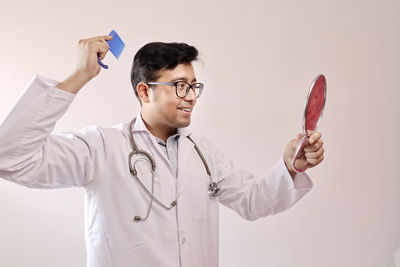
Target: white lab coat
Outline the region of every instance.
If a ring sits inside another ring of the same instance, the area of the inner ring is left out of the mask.
[[[159,267],[214,267],[218,266],[218,234],[219,221],[218,204],[220,203],[234,210],[245,219],[252,220],[288,209],[311,189],[312,183],[306,173],[297,174],[294,183],[281,159],[266,177],[255,177],[247,172],[236,170],[231,162],[211,142],[190,133],[188,129],[179,129],[180,136],[178,146],[178,178],[173,172],[168,160],[145,127],[141,119],[137,120],[133,132],[138,147],[145,150],[152,155],[157,165],[154,194],[167,205],[176,199],[178,204],[168,212],[154,203],[149,218],[143,222],[132,221],[135,215],[145,216],[148,207],[149,199],[130,173],[128,166],[128,156],[131,151],[129,139],[129,122],[109,128],[90,126],[79,131],[51,134],[57,121],[66,111],[75,96],[54,86],[58,83],[36,75],[18,102],[0,126],[0,177],[29,187],[42,188],[57,188],[77,186],[85,188],[85,220],[88,267],[130,267],[134,266]],[[191,136],[200,148],[210,168],[214,181],[219,181],[223,192],[218,198],[209,197],[207,190],[209,181],[205,168],[192,143],[185,136]],[[151,176],[145,162],[138,161],[138,175],[145,185],[150,188]]]

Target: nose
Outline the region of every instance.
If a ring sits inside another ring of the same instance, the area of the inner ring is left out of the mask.
[[[185,97],[184,100],[188,102],[191,102],[196,103],[197,99],[194,88],[190,88],[189,92],[188,93]]]

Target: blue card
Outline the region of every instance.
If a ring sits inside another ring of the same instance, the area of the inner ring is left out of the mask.
[[[113,30],[112,30],[109,35],[113,37],[112,40],[108,41],[106,41],[110,47],[110,50],[117,59],[118,59],[123,50],[124,50],[125,46],[124,42],[121,39],[117,33]]]
[[[106,41],[108,44],[110,48],[111,53],[118,59],[125,47],[125,45],[119,36],[116,32],[117,31],[112,30],[109,35],[113,37],[112,40],[108,41]],[[108,66],[101,62],[100,57],[98,54],[98,62],[104,69],[108,69]]]

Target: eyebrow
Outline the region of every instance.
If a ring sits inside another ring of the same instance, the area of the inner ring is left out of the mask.
[[[188,79],[184,77],[178,77],[180,78],[176,78],[171,81],[171,82],[180,81],[184,81],[188,82]],[[191,83],[194,83],[198,81],[196,80],[198,79],[194,78]]]

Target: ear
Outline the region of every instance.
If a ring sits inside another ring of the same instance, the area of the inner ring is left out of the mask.
[[[137,85],[136,89],[138,93],[139,98],[140,98],[142,103],[149,103],[150,101],[149,93],[150,93],[151,88],[145,83],[141,82]]]

